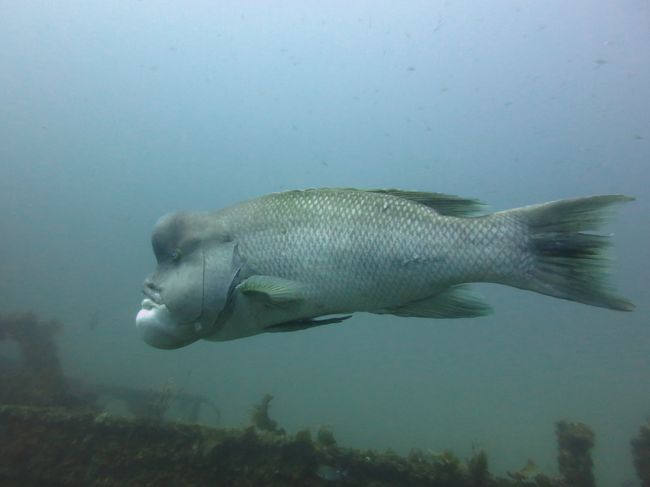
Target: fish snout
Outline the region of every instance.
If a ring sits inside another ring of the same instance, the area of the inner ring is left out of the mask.
[[[142,291],[145,296],[149,298],[157,304],[161,304],[162,302],[161,293],[162,289],[149,277],[144,281]]]

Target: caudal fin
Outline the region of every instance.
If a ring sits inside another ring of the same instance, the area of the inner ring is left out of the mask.
[[[624,311],[634,310],[634,305],[627,299],[616,295],[608,280],[610,259],[606,256],[606,249],[611,244],[608,236],[591,233],[583,233],[595,231],[607,221],[612,205],[634,199],[623,195],[602,195],[589,197],[564,200],[512,210],[529,225],[530,247],[534,256],[534,263],[522,287],[541,293],[590,305]]]

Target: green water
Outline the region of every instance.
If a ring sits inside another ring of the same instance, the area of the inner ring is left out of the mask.
[[[244,425],[252,405],[267,392],[274,394],[273,417],[290,432],[329,424],[341,445],[408,451],[412,447],[436,451],[451,448],[463,459],[476,447],[485,448],[496,472],[521,468],[530,457],[546,472],[556,472],[554,422],[561,419],[585,421],[596,433],[595,463],[600,486],[615,486],[635,478],[628,444],[650,411],[649,249],[650,65],[648,58],[650,7],[644,2],[550,2],[539,4],[515,1],[477,2],[276,2],[0,2],[0,311],[33,310],[44,318],[57,317],[67,324],[59,352],[68,376],[147,389],[168,384],[208,397],[220,406],[222,425]],[[141,342],[134,325],[142,281],[155,265],[148,238],[157,217],[176,209],[214,209],[271,191],[322,186],[405,188],[482,198],[495,210],[575,196],[612,192],[635,195],[638,201],[624,206],[607,231],[615,234],[618,288],[638,305],[634,313],[616,313],[498,286],[478,286],[497,311],[482,319],[432,321],[360,314],[341,325],[287,334],[271,334],[225,343],[199,343],[177,351],[156,351]]]

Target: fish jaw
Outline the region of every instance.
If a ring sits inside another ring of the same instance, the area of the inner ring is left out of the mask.
[[[178,324],[165,304],[159,304],[150,299],[146,298],[142,301],[141,308],[136,317],[136,327],[140,332],[143,340],[152,347],[162,349],[174,349],[183,347],[197,340],[198,339],[192,326],[182,326]]]

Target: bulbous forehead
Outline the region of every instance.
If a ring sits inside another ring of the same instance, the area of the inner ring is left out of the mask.
[[[199,212],[175,212],[163,216],[159,219],[154,228],[151,239],[154,253],[159,261],[166,259],[174,249],[183,249],[184,254],[197,248],[198,243],[208,236],[210,227],[206,223],[206,214]]]
[[[186,212],[175,212],[163,216],[157,221],[152,234],[152,243],[154,247],[166,247],[175,245],[182,241],[189,229],[189,214]]]

